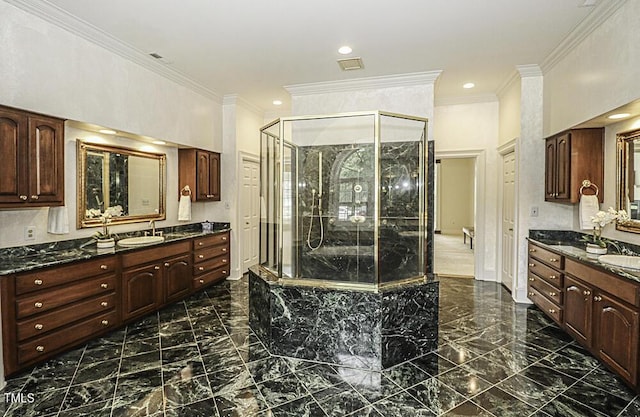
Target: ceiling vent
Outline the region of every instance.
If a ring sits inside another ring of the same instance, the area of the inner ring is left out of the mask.
[[[166,58],[155,52],[151,52],[153,53],[149,53],[149,57],[150,56],[159,61],[165,64],[171,64],[172,62],[166,59]]]
[[[343,71],[347,71],[363,69],[364,67],[362,60],[359,56],[354,58],[350,58],[342,59],[337,60],[338,63],[340,67]]]

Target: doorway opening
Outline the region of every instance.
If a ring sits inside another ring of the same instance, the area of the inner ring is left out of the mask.
[[[435,203],[434,272],[439,276],[475,278],[475,246],[474,236],[476,193],[476,157],[453,157],[451,158],[440,158],[436,160],[435,173],[435,186],[434,195]]]

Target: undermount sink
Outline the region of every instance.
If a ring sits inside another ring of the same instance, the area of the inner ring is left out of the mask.
[[[157,243],[163,242],[165,238],[162,236],[142,236],[138,237],[127,238],[117,241],[118,245],[128,247],[135,246],[139,246]]]
[[[607,264],[619,267],[637,270],[640,270],[640,256],[618,255],[607,255],[598,256],[598,261],[604,264]]]

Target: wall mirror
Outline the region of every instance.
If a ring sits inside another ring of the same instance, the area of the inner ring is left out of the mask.
[[[616,229],[636,233],[640,233],[640,130],[635,130],[630,132],[619,133],[617,136],[617,145],[618,157],[617,161],[618,173],[618,209],[622,209],[626,210],[630,217],[629,221],[622,223],[616,223]]]
[[[112,224],[140,222],[165,219],[166,155],[139,151],[120,147],[90,143],[77,140],[77,200],[78,204],[77,227],[82,228],[101,226],[103,214],[109,216]]]

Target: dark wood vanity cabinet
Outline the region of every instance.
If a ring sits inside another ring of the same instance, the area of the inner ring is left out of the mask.
[[[528,261],[528,295],[531,301],[544,311],[555,321],[560,324],[563,322],[563,295],[562,288],[564,280],[564,275],[561,270],[564,264],[564,257],[561,256],[530,243],[528,249],[529,256]]]
[[[637,390],[640,389],[640,381],[638,377],[638,364],[640,360],[640,284],[555,253],[530,242],[529,247],[529,278],[534,277],[534,281],[529,280],[530,299],[577,341]],[[561,294],[560,303],[550,309],[562,311],[562,320],[558,321],[558,315],[549,310],[550,297],[543,296],[544,291],[536,291],[535,283],[540,277],[540,266],[535,264],[538,258],[533,258],[532,254],[541,254],[545,257],[551,255],[549,259],[561,260],[563,266],[555,270],[556,279],[561,280],[562,284],[559,290]]]
[[[141,250],[122,255],[122,298],[123,318],[126,322],[156,310],[167,302],[188,294],[191,290],[191,241],[184,241],[178,243]]]
[[[179,185],[181,190],[187,185],[191,188],[193,201],[220,201],[220,153],[196,149],[179,149]]]
[[[224,233],[193,239],[193,287],[197,288],[217,282],[224,279],[229,276],[230,258],[230,232]]]
[[[546,139],[545,168],[545,201],[575,203],[579,201],[581,184],[583,180],[589,180],[599,188],[598,197],[602,203],[604,192],[603,188],[604,174],[604,128],[591,128],[589,129],[572,129],[553,136]]]
[[[40,115],[0,106],[0,208],[9,208],[51,206],[62,205],[64,201],[64,121],[56,118]]]
[[[5,373],[9,374],[64,351],[71,347],[107,331],[121,324],[118,296],[119,292],[118,265],[116,255],[92,260],[5,277],[0,280],[2,288],[3,345]]]

